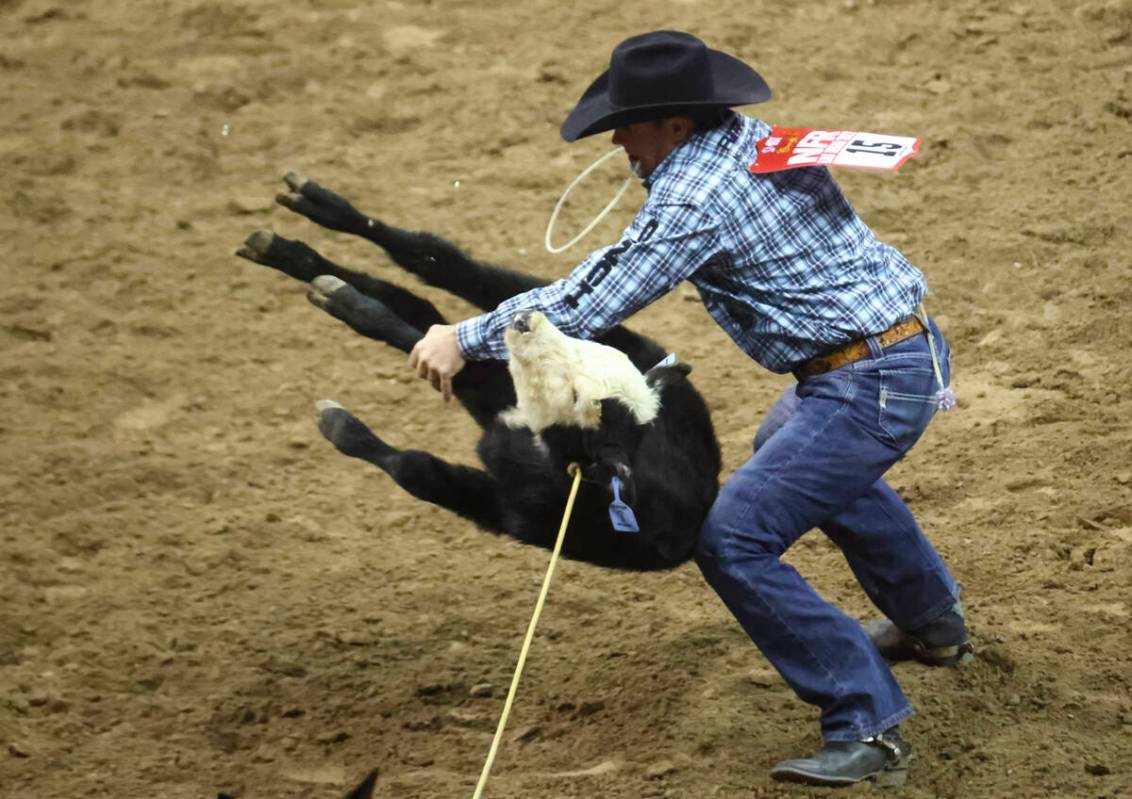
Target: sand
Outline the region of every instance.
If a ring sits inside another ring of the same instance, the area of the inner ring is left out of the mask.
[[[238,2],[0,0],[0,160],[6,264],[0,294],[0,797],[336,797],[373,766],[382,769],[378,797],[468,797],[480,771],[548,554],[485,534],[446,512],[411,499],[382,473],[336,454],[314,428],[314,400],[336,398],[394,443],[474,464],[475,424],[409,373],[403,355],[358,337],[303,300],[303,286],[231,254],[257,228],[306,241],[334,259],[419,289],[456,320],[473,309],[401,275],[373,246],[322,230],[271,202],[287,169],[299,170],[396,225],[442,232],[477,256],[550,277],[567,273],[586,248],[551,257],[541,247],[544,224],[563,186],[610,145],[606,136],[565,146],[556,127],[622,37],[656,27],[687,29],[756,65],[777,93],[758,113],[777,124],[869,130],[923,137],[922,153],[895,173],[840,171],[845,192],[881,238],[898,246],[929,276],[929,306],[951,338],[959,403],[890,474],[962,582],[978,657],[959,671],[900,664],[895,671],[919,712],[904,728],[918,753],[904,797],[1132,796],[1132,357],[1132,234],[1132,3],[892,0],[807,2],[501,3],[327,0]],[[830,793],[770,782],[769,766],[819,746],[816,711],[793,697],[690,564],[668,574],[632,575],[561,563],[487,794],[492,797],[803,797]],[[787,382],[744,359],[684,286],[635,317],[633,326],[677,350],[712,407],[728,474],[744,461],[761,414]],[[830,599],[862,620],[874,614],[835,549],[814,532],[788,558]],[[564,213],[559,240],[579,228],[621,181],[613,163]],[[644,195],[636,188],[585,245],[613,242]]]

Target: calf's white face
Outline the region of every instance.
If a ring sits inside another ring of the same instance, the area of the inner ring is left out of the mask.
[[[569,337],[562,333],[539,311],[520,313],[505,333],[504,340],[510,354],[509,369],[517,395],[516,407],[505,412],[503,421],[512,426],[525,426],[537,432],[553,424],[566,424],[589,428],[599,426],[601,419],[600,401],[612,398],[624,403],[639,424],[648,424],[659,411],[659,396],[625,354],[611,347]]]

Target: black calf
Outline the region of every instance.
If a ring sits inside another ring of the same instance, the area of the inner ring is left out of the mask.
[[[691,557],[701,523],[717,493],[720,455],[707,407],[687,378],[686,365],[654,367],[665,352],[653,341],[618,326],[596,340],[623,351],[661,393],[660,415],[647,425],[638,425],[625,407],[613,399],[602,402],[602,425],[593,430],[555,424],[537,436],[528,429],[508,427],[497,417],[517,400],[505,362],[469,362],[453,381],[453,393],[483,429],[477,451],[487,471],[450,464],[424,451],[401,450],[389,445],[337,403],[319,402],[319,429],[342,453],[376,464],[412,495],[446,508],[491,531],[508,534],[529,544],[552,548],[571,481],[565,467],[573,461],[583,465],[584,480],[563,547],[564,556],[614,568],[656,569],[673,567]],[[361,334],[408,352],[430,326],[446,322],[431,303],[386,281],[333,264],[307,245],[262,230],[251,235],[236,254],[310,284],[310,300]],[[277,202],[328,228],[361,236],[383,248],[396,263],[430,284],[444,289],[486,310],[545,281],[472,260],[439,236],[396,229],[361,213],[340,196],[289,173],[285,179],[290,191],[277,197]],[[614,532],[610,521],[611,481],[615,473],[627,487],[622,497],[632,504],[641,532]]]

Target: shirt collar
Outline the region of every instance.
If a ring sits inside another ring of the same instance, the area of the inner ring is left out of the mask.
[[[730,110],[721,123],[717,126],[709,130],[695,133],[685,142],[670,152],[642,183],[647,192],[659,178],[676,167],[681,161],[694,158],[698,151],[703,151],[711,148],[713,144],[720,146],[732,145],[738,141],[744,122],[743,116]]]

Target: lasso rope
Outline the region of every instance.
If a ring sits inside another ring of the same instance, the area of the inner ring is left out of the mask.
[[[506,725],[535,629],[543,607],[562,545],[580,483],[582,471],[578,464],[571,463],[567,471],[573,475],[573,481],[556,541],[533,615],[530,621],[500,719],[484,766],[472,799],[480,799],[496,755],[502,735]]]
[[[616,155],[624,152],[622,148],[615,148],[598,159],[574,178],[558,201],[548,222],[544,240],[546,248],[552,254],[560,253],[573,246],[591,231],[615,206],[633,181],[632,177],[627,178],[611,201],[605,207],[581,232],[566,244],[560,247],[555,247],[551,241],[552,231],[565,200],[577,185],[592,171],[607,160]]]

